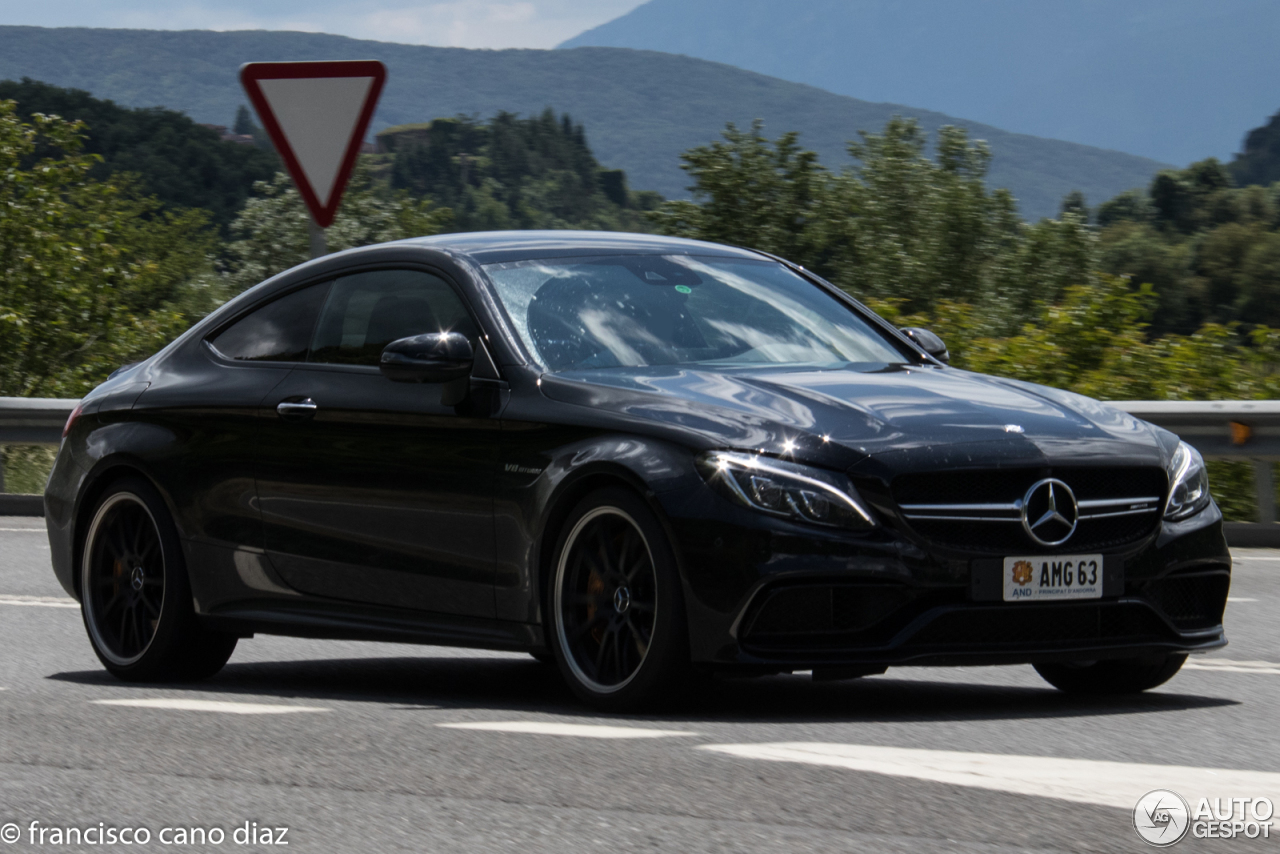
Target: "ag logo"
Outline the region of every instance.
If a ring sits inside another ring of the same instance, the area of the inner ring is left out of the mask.
[[[1027,561],[1016,561],[1012,569],[1012,580],[1023,587],[1033,579],[1033,566]]]
[[[1134,808],[1133,821],[1136,831],[1145,842],[1158,847],[1167,847],[1179,842],[1186,834],[1190,825],[1190,810],[1185,800],[1178,794],[1169,790],[1154,790],[1143,796]]]

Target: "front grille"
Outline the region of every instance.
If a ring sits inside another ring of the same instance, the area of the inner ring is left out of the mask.
[[[892,481],[892,495],[908,526],[926,541],[941,547],[992,554],[1063,552],[1110,549],[1136,542],[1151,534],[1158,522],[1168,480],[1163,469],[1151,467],[1062,467],[1051,469],[968,470],[901,475]],[[1047,547],[1032,540],[1021,523],[1021,501],[1033,483],[1051,477],[1069,485],[1079,505],[1079,524],[1069,539],[1058,547]]]
[[[1132,642],[1169,638],[1172,634],[1158,615],[1143,604],[1118,603],[1035,606],[1012,606],[959,609],[942,614],[909,639],[908,646],[915,647],[1011,648],[1069,646],[1085,642]]]
[[[1155,604],[1177,627],[1185,629],[1209,628],[1221,624],[1230,582],[1229,575],[1224,569],[1200,573],[1176,574],[1144,583],[1138,586],[1139,592]]]

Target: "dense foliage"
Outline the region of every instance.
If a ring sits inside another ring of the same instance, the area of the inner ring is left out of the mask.
[[[1038,302],[1057,300],[1068,286],[1090,278],[1092,235],[1079,217],[1022,224],[1008,191],[987,191],[984,180],[991,153],[983,143],[971,143],[962,129],[946,127],[939,134],[936,157],[929,156],[926,136],[915,121],[895,117],[880,134],[863,133],[861,141],[848,146],[857,163],[837,173],[824,168],[813,153],[801,149],[793,132],[772,143],[762,135],[760,123],[743,132],[730,125],[722,140],[686,152],[683,166],[693,179],[694,201],[667,202],[651,217],[658,228],[666,233],[758,247],[801,263],[865,299],[902,300],[906,311],[928,311],[942,300],[962,299],[976,306],[993,331],[1012,331],[1031,316]]]
[[[602,169],[589,148],[583,126],[548,109],[540,115],[526,119],[501,111],[487,124],[467,116],[387,129],[378,135],[379,146],[388,153],[390,186],[453,209],[456,230],[571,228],[638,230],[645,226],[637,211],[654,207],[661,199],[654,193],[629,191],[623,171]]]
[[[85,123],[82,153],[100,156],[89,172],[90,178],[103,179],[124,173],[133,175],[141,192],[158,200],[166,209],[199,208],[207,211],[211,221],[220,227],[227,226],[249,196],[254,181],[268,180],[280,166],[275,154],[254,146],[225,144],[216,131],[196,124],[184,114],[163,108],[127,109],[79,90],[61,88],[24,78],[21,82],[0,81],[0,99],[15,100],[19,117],[29,120],[36,114],[56,115]],[[47,156],[49,152],[38,142],[33,157]]]
[[[1131,191],[1100,205],[1097,216],[1100,229],[1098,264],[1101,269],[1152,284],[1158,297],[1152,331],[1190,333],[1206,322],[1280,325],[1280,185],[1234,187],[1229,172],[1213,159],[1158,174],[1146,191]]]
[[[233,239],[225,245],[219,259],[219,267],[232,294],[237,293],[307,260],[309,256],[309,213],[288,175],[277,173],[272,181],[254,184],[255,196],[248,201],[231,226]],[[327,250],[331,252],[388,241],[440,233],[451,220],[451,211],[433,206],[428,200],[414,200],[405,192],[388,192],[373,179],[366,163],[359,163],[353,175],[334,223],[326,231]]]
[[[111,369],[157,350],[217,301],[219,289],[208,263],[215,241],[202,211],[169,211],[127,180],[96,180],[91,174],[101,158],[84,152],[82,124],[37,114],[30,124],[21,120],[13,101],[0,101],[0,354],[0,395],[79,396],[102,380]]]

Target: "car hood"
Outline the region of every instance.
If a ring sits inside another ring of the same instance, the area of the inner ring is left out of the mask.
[[[871,458],[886,460],[906,456],[927,465],[975,464],[982,460],[1004,464],[1102,460],[1118,463],[1117,454],[1133,462],[1164,463],[1169,453],[1171,435],[1118,410],[1082,396],[1037,385],[948,368],[891,366],[876,371],[762,368],[721,370],[657,367],[570,372],[544,376],[541,388],[545,396],[685,432],[699,445],[754,450],[843,467]]]

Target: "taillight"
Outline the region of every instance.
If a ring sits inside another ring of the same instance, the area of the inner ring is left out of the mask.
[[[77,405],[70,414],[64,426],[62,433],[62,437],[64,438],[68,435],[77,419],[81,414],[83,409],[83,405]]]

